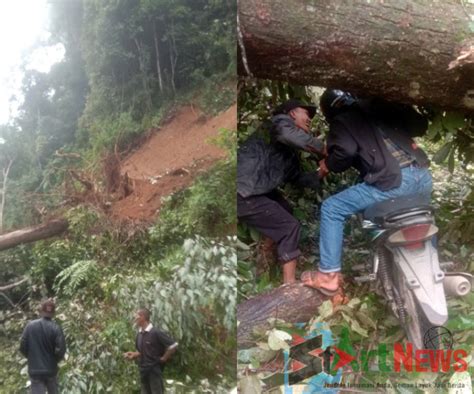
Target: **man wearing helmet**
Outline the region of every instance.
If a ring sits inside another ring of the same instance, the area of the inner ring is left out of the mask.
[[[268,127],[269,139],[257,132],[246,140],[239,148],[238,152],[237,179],[237,213],[239,220],[253,227],[277,244],[278,257],[283,267],[283,283],[291,283],[296,281],[295,275],[297,259],[301,253],[298,247],[300,234],[300,225],[297,219],[292,215],[290,205],[276,189],[288,182],[294,183],[301,187],[309,187],[314,189],[319,187],[319,179],[317,174],[301,172],[298,154],[298,149],[318,154],[323,158],[324,144],[310,134],[310,123],[316,112],[316,107],[308,106],[297,100],[293,99],[282,104],[275,109],[271,122]]]
[[[329,295],[335,294],[339,287],[342,251],[344,222],[351,215],[362,211],[372,204],[392,198],[419,193],[429,202],[432,186],[431,175],[428,169],[429,161],[426,155],[415,143],[412,138],[424,134],[427,127],[427,120],[410,106],[387,102],[378,98],[358,100],[348,93],[338,90],[325,90],[320,101],[321,109],[330,126],[327,142],[327,157],[320,162],[320,172],[324,175],[330,172],[339,173],[352,167],[358,170],[362,182],[326,199],[321,206],[320,231],[320,262],[318,270],[304,272],[301,277],[305,285],[316,288]]]

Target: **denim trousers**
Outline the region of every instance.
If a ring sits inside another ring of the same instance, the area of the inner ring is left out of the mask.
[[[382,191],[371,185],[364,183],[355,185],[329,198],[324,201],[321,208],[320,229],[320,258],[319,271],[327,273],[340,271],[342,253],[344,224],[345,220],[351,216],[364,210],[375,203],[381,202],[388,199],[416,194],[425,195],[427,203],[430,201],[432,186],[432,180],[430,171],[426,168],[421,168],[414,166],[410,166],[401,169],[402,177],[402,181],[399,187],[386,191]]]

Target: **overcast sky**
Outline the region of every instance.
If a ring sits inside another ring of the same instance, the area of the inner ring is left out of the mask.
[[[0,67],[0,124],[8,123],[11,110],[10,98],[13,94],[18,95],[18,90],[21,85],[21,76],[19,68],[22,60],[22,56],[27,55],[29,60],[29,68],[34,68],[47,73],[53,64],[62,58],[63,52],[61,47],[39,50],[32,52],[30,48],[38,39],[47,39],[48,11],[47,0],[2,0],[0,4],[0,52],[1,56]]]

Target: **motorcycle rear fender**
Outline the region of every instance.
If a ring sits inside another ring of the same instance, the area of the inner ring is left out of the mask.
[[[390,248],[394,257],[394,262],[398,268],[404,275],[408,288],[413,292],[428,320],[434,325],[442,325],[447,321],[448,315],[445,294],[443,284],[444,274],[440,269],[437,250],[432,244],[431,240],[425,240],[423,248],[417,249],[409,249],[402,246],[391,246]]]

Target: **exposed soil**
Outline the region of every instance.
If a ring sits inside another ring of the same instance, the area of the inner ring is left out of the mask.
[[[210,142],[212,138],[217,137],[219,128],[236,129],[236,105],[234,105],[215,117],[207,119],[199,110],[191,106],[182,108],[174,115],[172,119],[160,128],[153,131],[151,137],[133,153],[122,161],[120,172],[122,178],[127,184],[129,191],[126,197],[114,202],[111,207],[111,215],[120,220],[149,221],[154,219],[159,212],[162,198],[178,191],[190,185],[197,174],[208,169],[218,160],[225,156],[225,152]]]

